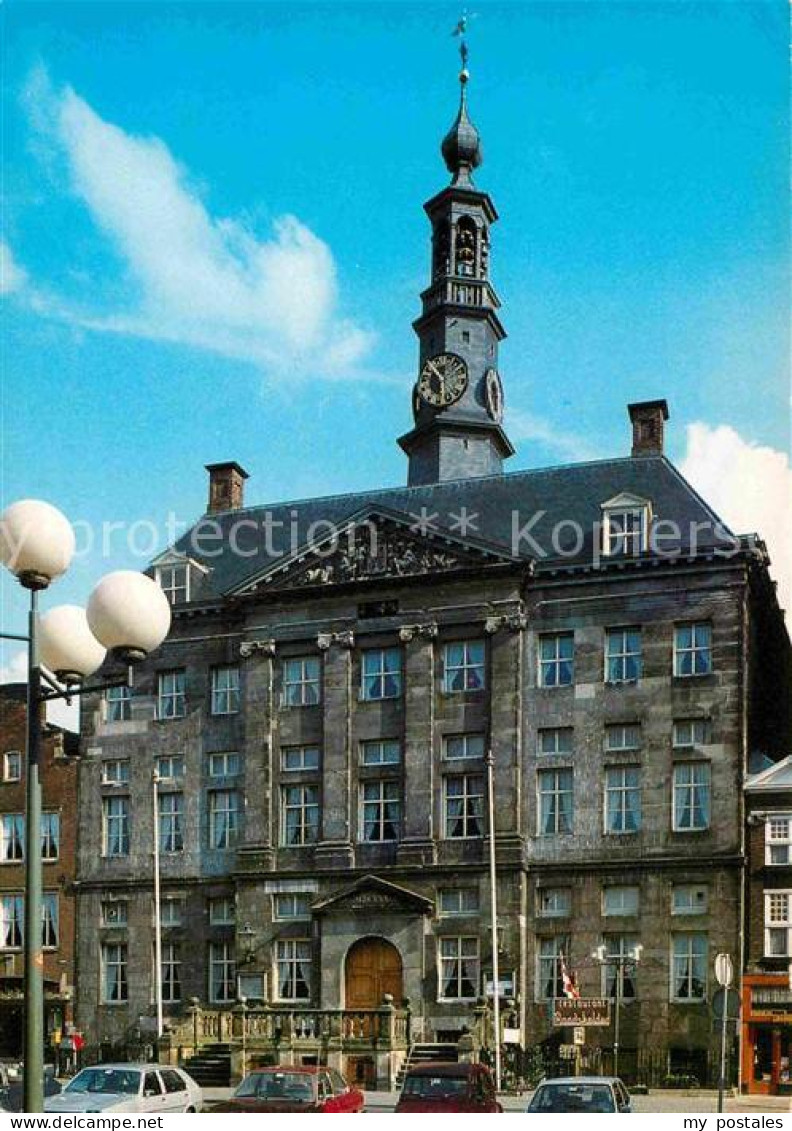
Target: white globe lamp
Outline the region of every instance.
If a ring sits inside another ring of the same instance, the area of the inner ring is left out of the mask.
[[[90,631],[84,609],[78,606],[64,605],[52,609],[43,616],[39,623],[39,652],[42,663],[53,672],[60,681],[68,685],[79,684],[99,668],[105,659],[106,650]]]
[[[28,499],[11,504],[0,517],[0,559],[26,588],[37,590],[46,588],[67,570],[75,552],[75,534],[68,520],[57,508],[43,501]]]
[[[139,661],[160,645],[167,635],[171,621],[171,607],[161,587],[149,577],[136,571],[116,571],[103,577],[91,593],[87,607],[87,619],[90,630],[100,643],[116,658],[127,664]]]

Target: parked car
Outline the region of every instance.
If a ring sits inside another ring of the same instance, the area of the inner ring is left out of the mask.
[[[203,1101],[201,1089],[191,1077],[181,1069],[154,1064],[104,1064],[84,1068],[66,1085],[60,1094],[45,1100],[45,1113],[68,1112],[94,1113],[107,1111],[161,1113],[193,1113],[202,1111]]]
[[[570,1113],[577,1112],[600,1113],[631,1113],[630,1095],[622,1081],[616,1077],[569,1077],[543,1080],[538,1086],[526,1111],[533,1113]]]
[[[286,1065],[257,1069],[245,1077],[228,1101],[212,1105],[211,1112],[301,1112],[358,1113],[363,1111],[364,1095],[360,1090],[348,1084],[340,1073],[334,1069],[323,1066],[294,1066]]]
[[[22,1065],[17,1062],[0,1062],[0,1112],[22,1112],[24,1108],[24,1078]],[[46,1065],[44,1071],[44,1100],[61,1092],[61,1085],[56,1078],[53,1065]]]
[[[497,1113],[503,1110],[497,1098],[494,1080],[490,1071],[485,1065],[479,1064],[444,1062],[427,1062],[414,1065],[406,1072],[400,1096],[395,1109],[395,1113],[416,1112],[466,1112]]]

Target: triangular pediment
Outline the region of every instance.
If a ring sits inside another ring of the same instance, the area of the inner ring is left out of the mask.
[[[780,790],[789,790],[792,801],[792,756],[788,756],[759,773],[748,778],[745,783],[745,791],[750,792],[768,792]]]
[[[361,512],[329,532],[323,526],[322,535],[290,556],[269,565],[266,570],[247,580],[234,591],[234,595],[243,595],[266,590],[284,590],[416,577],[432,574],[457,572],[514,562],[514,558],[480,541],[457,536],[435,527],[431,515],[403,515],[378,509]]]
[[[433,914],[434,906],[431,900],[411,890],[382,879],[374,875],[368,875],[313,905],[312,911],[316,914],[325,914],[329,912],[395,914]]]
[[[650,500],[629,492],[623,492],[600,504],[603,510],[638,508],[650,506]]]

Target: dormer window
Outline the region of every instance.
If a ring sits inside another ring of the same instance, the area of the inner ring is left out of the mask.
[[[648,549],[649,529],[651,518],[651,506],[648,501],[628,494],[622,494],[607,502],[602,504],[603,515],[602,526],[602,552],[607,557],[631,557],[644,553]]]
[[[158,583],[163,590],[168,600],[173,605],[189,601],[189,565],[185,564],[173,564],[158,566],[156,572],[156,578]]]

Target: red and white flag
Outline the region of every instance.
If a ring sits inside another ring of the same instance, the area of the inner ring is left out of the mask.
[[[560,960],[560,969],[562,980],[564,995],[569,999],[580,999],[580,993],[576,983],[576,979],[574,973],[569,970],[563,952],[559,954]]]

